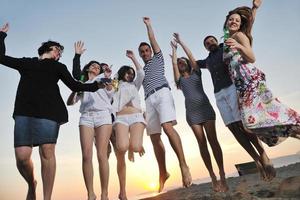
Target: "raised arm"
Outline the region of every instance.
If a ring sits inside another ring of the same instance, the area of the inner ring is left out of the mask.
[[[130,60],[131,58],[131,60],[135,66],[136,70],[136,78],[134,82],[134,83],[138,90],[139,90],[142,84],[144,77],[144,72],[141,65],[140,64],[136,58],[132,50],[126,50],[126,55]]]
[[[84,47],[84,42],[80,41],[78,41],[74,43],[75,54],[73,60],[73,66],[72,73],[73,77],[77,80],[80,80],[81,70],[80,60],[80,56],[84,53],[86,49]]]
[[[252,10],[253,22],[253,24],[256,16],[257,9],[261,6],[262,2],[262,0],[253,0]]]
[[[154,53],[156,53],[160,52],[160,48],[156,40],[153,29],[151,23],[151,21],[149,17],[143,17],[143,22],[145,23],[147,30],[149,40]]]
[[[177,58],[177,42],[175,41],[171,41],[170,44],[172,48],[172,55],[169,56],[171,56],[173,69],[174,80],[176,84],[177,88],[179,88],[178,81],[179,83],[180,74],[178,69]]]
[[[179,34],[178,33],[174,33],[173,36],[175,41],[182,47],[188,58],[190,62],[191,66],[194,70],[198,69],[199,67],[192,53],[188,47],[186,45],[181,39]]]
[[[9,29],[9,24],[7,23],[0,28],[0,64],[2,64],[8,67],[18,70],[21,68],[29,67],[31,67],[27,65],[29,59],[27,58],[16,58],[4,55],[6,54],[6,50],[5,43],[4,41],[7,35],[7,33]]]
[[[7,23],[3,25],[0,29],[0,43],[1,41],[0,48],[0,55],[5,55],[5,51],[6,52],[4,40],[7,35],[7,33],[9,29],[9,24]]]

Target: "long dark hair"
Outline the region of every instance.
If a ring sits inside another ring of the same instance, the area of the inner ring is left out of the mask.
[[[233,10],[229,11],[228,16],[227,14],[225,22],[223,26],[224,30],[225,29],[227,24],[227,22],[230,16],[234,14],[236,14],[240,15],[241,19],[240,31],[244,33],[248,38],[250,41],[250,45],[252,45],[252,43],[253,39],[251,34],[253,22],[253,17],[251,8],[244,6],[236,8]]]
[[[100,63],[96,61],[93,60],[91,61],[87,64],[85,65],[81,72],[80,80],[83,82],[85,82],[89,79],[88,75],[89,67],[93,64],[95,63],[99,65],[100,67],[100,72],[99,74],[103,73],[103,71]]]
[[[118,80],[121,81],[119,80],[124,80],[124,77],[126,73],[130,70],[134,71],[133,72],[133,81],[135,77],[135,71],[132,67],[125,65],[124,65],[118,70],[117,75],[118,73]]]

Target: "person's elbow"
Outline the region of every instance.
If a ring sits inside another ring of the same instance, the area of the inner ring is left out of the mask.
[[[255,56],[252,56],[248,58],[248,62],[251,63],[255,63],[256,59]]]

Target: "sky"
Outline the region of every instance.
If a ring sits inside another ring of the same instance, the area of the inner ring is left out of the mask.
[[[186,158],[194,180],[205,178],[208,174],[201,158],[195,137],[185,120],[184,98],[182,92],[176,89],[174,84],[170,57],[171,49],[169,44],[174,32],[180,33],[182,39],[189,47],[197,59],[204,59],[208,54],[203,45],[202,41],[206,35],[214,35],[220,39],[222,35],[222,27],[228,11],[238,6],[246,5],[251,6],[252,0],[229,0],[225,1],[215,0],[191,0],[187,1],[167,0],[160,1],[156,0],[148,1],[140,0],[120,1],[114,0],[69,1],[55,0],[49,1],[1,0],[0,15],[0,24],[10,22],[10,28],[6,41],[6,54],[14,57],[32,57],[37,56],[37,49],[41,43],[50,39],[58,41],[64,45],[65,49],[60,61],[68,66],[70,72],[74,50],[74,42],[80,40],[84,41],[87,50],[81,58],[81,63],[85,64],[92,59],[112,64],[114,74],[121,65],[133,65],[125,55],[126,49],[132,49],[138,57],[137,47],[141,41],[148,41],[145,25],[142,21],[142,16],[150,16],[155,35],[164,55],[166,76],[171,86],[176,108],[178,125],[175,126],[181,137]],[[278,1],[265,0],[258,11],[253,29],[253,47],[256,58],[256,66],[266,73],[268,86],[281,101],[300,112],[299,55],[300,49],[300,0]],[[15,71],[0,64],[1,90],[0,119],[1,123],[0,146],[0,195],[2,200],[24,199],[27,191],[26,184],[16,168],[15,163],[13,143],[13,130],[14,122],[12,116],[16,91],[20,75]],[[68,108],[69,114],[69,122],[61,126],[56,148],[57,168],[56,178],[53,193],[53,199],[59,200],[72,199],[86,199],[86,194],[81,169],[81,155],[78,126],[79,112],[79,104]],[[130,200],[140,194],[156,190],[158,177],[158,170],[150,139],[145,133],[144,140],[144,146],[146,153],[142,158],[136,157],[134,164],[127,162],[127,192]],[[235,172],[234,164],[251,161],[250,157],[239,145],[223,123],[215,103],[212,82],[208,71],[203,70],[202,75],[204,88],[217,114],[216,124],[218,136],[223,152],[226,173],[230,174]],[[162,138],[166,148],[167,169],[171,175],[165,186],[168,188],[181,186],[181,177],[177,159],[169,144],[167,137],[163,134]],[[265,148],[271,158],[292,154],[300,151],[299,141],[294,139],[288,139],[278,146]],[[110,155],[110,174],[109,193],[110,199],[116,199],[118,194],[118,181],[116,171],[116,160],[114,154]],[[35,165],[35,174],[38,182],[37,191],[38,199],[42,199],[42,186],[40,174],[40,162],[37,148],[34,148],[32,157]],[[96,194],[100,196],[100,185],[97,162],[94,154],[94,183]],[[71,92],[64,84],[59,82],[62,95],[65,101]],[[179,48],[178,56],[184,55],[183,51]],[[213,160],[214,172],[219,173]]]

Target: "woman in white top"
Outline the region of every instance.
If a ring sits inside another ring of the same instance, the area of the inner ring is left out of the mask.
[[[113,125],[115,131],[116,137],[116,145],[118,153],[118,172],[123,174],[118,176],[121,178],[122,176],[124,185],[126,181],[126,173],[125,154],[128,150],[128,155],[130,160],[133,161],[133,152],[139,152],[140,156],[144,155],[143,142],[143,134],[146,124],[141,107],[140,97],[138,92],[142,84],[144,77],[144,71],[138,63],[132,51],[127,50],[126,55],[128,57],[132,60],[136,68],[136,79],[135,76],[135,72],[133,68],[129,66],[123,66],[118,70],[118,74],[119,85],[117,90],[114,95],[113,100],[113,110],[116,116],[115,121]],[[126,191],[120,191],[119,198],[123,200],[127,199],[126,195]],[[125,185],[123,188],[125,189]]]
[[[88,195],[88,200],[95,200],[96,197],[93,186],[93,165],[92,163],[93,147],[94,140],[96,146],[100,177],[101,187],[101,200],[108,200],[108,188],[109,172],[108,153],[107,153],[109,141],[112,131],[112,120],[111,116],[112,110],[111,100],[114,92],[112,88],[111,84],[104,84],[107,86],[103,89],[100,89],[93,93],[91,92],[84,92],[76,96],[76,94],[72,93],[68,100],[68,106],[76,103],[80,98],[81,102],[80,109],[81,116],[79,122],[80,140],[82,152],[82,167],[84,179]],[[111,71],[108,67],[104,68],[100,68],[100,64],[96,61],[90,61],[83,69],[81,73],[82,79],[88,83],[96,80],[99,81],[104,77],[108,77],[111,75]],[[76,71],[80,70],[80,55],[84,52],[83,43],[77,42],[75,45],[75,56],[73,62],[73,77]],[[104,71],[104,75],[100,73]]]

